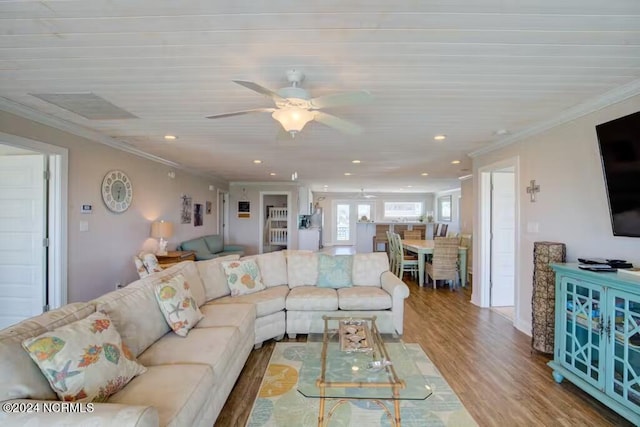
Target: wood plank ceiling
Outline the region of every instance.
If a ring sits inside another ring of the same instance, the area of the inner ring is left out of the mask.
[[[317,191],[327,184],[330,191],[392,191],[422,192],[451,188],[472,166],[467,154],[505,137],[496,133],[502,129],[513,135],[556,116],[563,111],[640,79],[640,2],[636,0],[436,0],[310,1],[278,0],[268,2],[203,0],[59,1],[0,1],[0,96],[4,110],[19,105],[88,128],[185,167],[231,181],[289,181],[292,171]],[[277,140],[279,125],[267,112],[208,121],[205,116],[245,109],[274,106],[271,100],[231,82],[235,79],[253,81],[274,90],[288,85],[285,72],[294,67],[307,75],[302,85],[313,97],[351,90],[369,90],[375,98],[371,104],[330,109],[326,111],[361,125],[365,131],[359,136],[346,135],[318,123],[310,123],[295,140]],[[137,117],[132,119],[90,120],[32,96],[32,94],[93,93]],[[162,138],[166,133],[179,136],[171,143]],[[447,134],[446,141],[434,141],[435,134]]]

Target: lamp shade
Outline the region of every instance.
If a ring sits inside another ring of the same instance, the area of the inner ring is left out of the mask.
[[[151,237],[155,238],[159,238],[166,239],[172,236],[173,232],[173,225],[171,222],[161,221],[154,221],[151,226]]]
[[[285,131],[290,132],[298,132],[302,130],[306,124],[314,118],[314,113],[306,109],[295,107],[288,108],[284,108],[276,110],[272,113],[272,117],[276,120],[281,123]]]

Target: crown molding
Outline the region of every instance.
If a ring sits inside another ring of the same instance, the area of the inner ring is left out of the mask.
[[[497,150],[529,137],[536,135],[563,124],[627,99],[640,94],[640,78],[624,85],[620,86],[597,97],[563,111],[556,116],[550,119],[496,141],[484,147],[474,151],[468,154],[469,157],[474,158]]]
[[[74,135],[99,143],[106,145],[111,147],[137,156],[149,160],[211,180],[212,180],[214,185],[224,188],[228,186],[228,182],[218,177],[191,170],[177,163],[143,151],[115,138],[107,136],[95,131],[82,126],[40,111],[0,96],[0,109],[4,111]]]

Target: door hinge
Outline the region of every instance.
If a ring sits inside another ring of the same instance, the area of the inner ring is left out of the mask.
[[[46,312],[50,311],[49,310],[49,304],[45,304],[43,307],[43,313]]]
[[[43,247],[48,248],[49,246],[49,238],[43,238]]]
[[[48,170],[44,170],[43,172],[43,176],[44,180],[49,180],[50,178],[50,171]]]

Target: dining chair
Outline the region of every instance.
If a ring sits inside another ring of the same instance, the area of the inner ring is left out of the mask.
[[[439,230],[438,236],[442,237],[446,237],[447,236],[448,224],[441,224]]]
[[[434,225],[433,234],[433,238],[438,237],[439,235],[440,223],[435,223]]]
[[[391,231],[387,230],[386,235],[388,246],[388,250],[390,270],[394,275],[397,275],[396,271],[397,257],[395,253],[395,249],[394,247],[395,243]]]
[[[406,240],[422,240],[421,234],[421,230],[405,230],[403,234],[403,238]]]
[[[391,233],[391,239],[394,241],[392,246],[396,258],[395,263],[395,269],[394,274],[401,279],[404,277],[404,273],[408,272],[415,277],[418,272],[418,261],[417,256],[405,254],[400,235],[396,233]]]
[[[459,233],[450,231],[448,232],[447,233],[446,237],[450,237],[450,238],[454,237],[458,237],[458,238],[460,237]]]
[[[434,240],[434,247],[431,261],[425,263],[425,270],[427,274],[427,286],[429,282],[429,276],[433,281],[433,286],[435,290],[437,280],[446,280],[450,281],[452,290],[454,290],[459,277],[458,274],[458,254],[460,242],[458,238],[453,238],[439,237]]]

